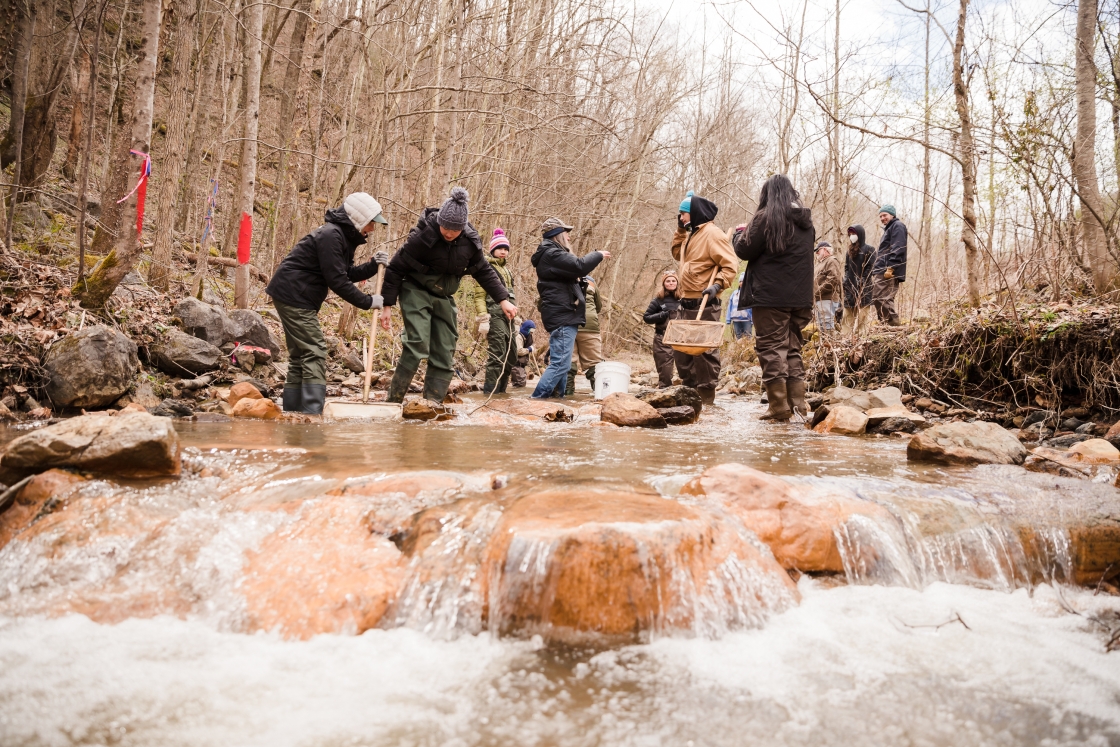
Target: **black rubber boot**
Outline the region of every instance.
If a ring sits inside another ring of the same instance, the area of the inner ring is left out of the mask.
[[[715,388],[706,388],[697,389],[703,405],[710,405],[714,404],[715,396],[716,392]]]
[[[282,409],[286,412],[302,412],[302,390],[301,385],[284,386],[282,397]]]
[[[888,316],[886,322],[889,326],[896,327],[902,326],[899,316],[897,314]]]
[[[786,386],[790,409],[803,417],[807,417],[809,412],[809,407],[805,398],[806,390],[806,382],[801,379],[796,379],[790,378],[786,380]]]
[[[325,402],[326,392],[326,384],[315,384],[303,383],[300,392],[302,403],[302,407],[301,412],[308,414],[318,415],[322,414]]]
[[[429,373],[425,378],[423,394],[423,398],[432,402],[439,403],[443,403],[451,382],[451,378],[436,377]]]
[[[567,376],[564,394],[565,397],[575,396],[575,374],[569,372]]]
[[[387,402],[394,403],[402,403],[407,393],[415,372],[404,371],[399,367],[395,370],[389,386],[387,398]]]
[[[786,379],[776,379],[765,384],[768,401],[768,411],[759,419],[766,420],[789,420],[792,416],[792,411],[789,407]]]
[[[585,371],[585,376],[589,383],[593,393],[595,389],[595,366],[593,365]]]

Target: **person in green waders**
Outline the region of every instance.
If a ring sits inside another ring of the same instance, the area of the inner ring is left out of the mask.
[[[502,307],[491,299],[484,288],[480,285],[475,288],[474,297],[476,315],[475,319],[480,333],[488,337],[488,354],[483,392],[488,395],[494,392],[505,393],[513,370],[517,366],[518,345],[510,339],[517,333],[512,322],[506,318]],[[510,244],[502,228],[495,228],[489,247],[489,262],[505,285],[510,303],[515,302],[513,275],[506,265],[510,250]]]
[[[464,275],[470,274],[500,308],[506,320],[512,320],[518,313],[502,280],[486,258],[479,235],[468,221],[468,191],[455,186],[441,208],[426,208],[404,243],[388,263],[383,291],[382,327],[389,330],[392,306],[399,300],[405,329],[402,352],[389,387],[388,402],[402,402],[422,359],[429,360],[422,395],[428,401],[443,402],[453,376],[453,356],[458,338],[457,309],[453,297]]]
[[[356,248],[366,242],[366,237],[378,223],[388,225],[380,204],[366,192],[348,194],[341,206],[328,210],[325,215],[325,223],[301,239],[280,264],[266,289],[273,302],[284,329],[289,360],[282,400],[284,411],[321,414],[325,403],[327,346],[318,318],[319,311],[331,289],[344,300],[361,309],[382,309],[382,296],[365,293],[354,284],[376,274],[378,266],[388,264],[387,252],[377,252],[370,261],[360,265],[353,264]]]

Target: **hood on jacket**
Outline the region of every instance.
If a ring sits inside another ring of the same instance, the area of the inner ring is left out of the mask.
[[[568,251],[551,239],[543,239],[535,251],[531,258],[531,263],[534,267],[538,267],[541,259],[545,253],[554,247],[562,250],[563,251]]]
[[[858,240],[857,243],[857,248],[863,246],[866,242],[866,233],[864,227],[858,224],[849,226],[847,230],[856,234]]]
[[[362,235],[359,229],[354,226],[347,213],[343,205],[329,209],[325,213],[325,222],[331,223],[340,226],[347,240],[355,244],[362,244],[366,243],[366,237]]]
[[[498,258],[492,255],[487,255],[487,261],[492,265],[501,266],[505,266],[508,261],[504,258]]]
[[[714,220],[718,212],[718,207],[708,199],[698,196],[691,197],[690,224],[694,231],[703,225]]]
[[[791,221],[796,228],[804,230],[813,228],[811,212],[810,208],[795,208],[790,212]]]

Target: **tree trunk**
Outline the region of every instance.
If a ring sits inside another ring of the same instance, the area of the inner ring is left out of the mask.
[[[141,25],[142,39],[136,66],[135,79],[134,106],[131,125],[132,174],[128,181],[130,189],[125,199],[116,238],[109,253],[99,262],[81,288],[74,289],[84,308],[98,308],[103,306],[126,274],[132,270],[140,254],[141,248],[138,221],[138,199],[143,166],[150,151],[150,143],[162,5],[161,0],[144,0]]]
[[[963,204],[962,209],[962,241],[965,251],[968,296],[970,305],[977,307],[980,303],[979,258],[976,229],[977,223],[976,209],[977,183],[975,151],[968,90],[964,75],[963,52],[969,0],[960,0],[957,26],[953,57],[953,82],[957,113],[960,120],[960,162],[962,169]]]
[[[87,198],[90,164],[93,147],[93,134],[96,115],[96,99],[100,46],[103,29],[104,14],[108,4],[107,1],[101,4],[97,19],[97,28],[95,33],[92,51],[89,56],[92,62],[87,81],[86,104],[90,115],[86,125],[79,180],[77,205],[79,210],[78,225],[79,266],[78,273],[78,283],[83,283],[85,275],[87,229],[86,231]]]
[[[189,82],[195,35],[194,24],[198,14],[193,2],[180,0],[173,5],[171,12],[176,15],[175,24],[174,68],[171,83],[171,93],[167,115],[168,132],[164,150],[155,219],[155,233],[148,281],[155,289],[166,292],[169,288],[175,208],[174,201],[180,190],[180,183],[187,147],[186,139],[190,97]]]
[[[78,167],[78,159],[81,148],[82,135],[85,129],[84,125],[85,105],[81,94],[88,89],[91,70],[91,58],[89,54],[83,54],[80,63],[77,75],[73,82],[72,107],[67,156],[62,168],[63,175],[71,181],[76,178]],[[91,118],[94,116],[91,110]]]
[[[261,65],[262,8],[259,3],[251,2],[246,9],[246,36],[245,55],[246,99],[243,136],[240,160],[240,210],[238,238],[238,265],[235,277],[235,304],[237,308],[248,308],[249,272],[257,163]]]
[[[1099,294],[1107,291],[1114,275],[1114,264],[1109,257],[1103,211],[1095,161],[1096,127],[1096,84],[1097,70],[1094,57],[1096,44],[1097,18],[1097,0],[1079,0],[1076,35],[1075,64],[1075,85],[1077,108],[1077,129],[1073,150],[1072,167],[1081,209],[1080,221],[1086,259],[1092,271],[1094,288]]]
[[[21,181],[22,158],[28,81],[30,70],[30,60],[37,14],[35,3],[27,3],[27,13],[21,13],[21,32],[19,36],[19,47],[16,53],[16,72],[13,77],[11,117],[9,130],[14,156],[14,169],[8,207],[5,234],[5,245],[12,250],[12,226],[15,206],[19,198],[19,185]]]

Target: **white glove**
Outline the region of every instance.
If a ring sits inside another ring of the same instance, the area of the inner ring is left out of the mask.
[[[482,322],[479,326],[479,333],[483,335],[487,335],[490,329],[490,323],[488,318],[486,321]]]

